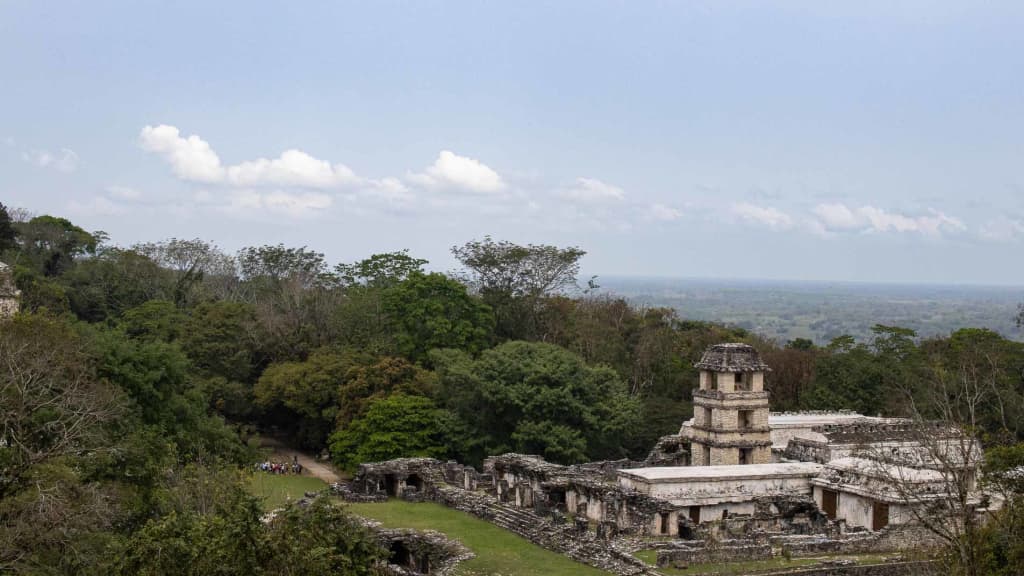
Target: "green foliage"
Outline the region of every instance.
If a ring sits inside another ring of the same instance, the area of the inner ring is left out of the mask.
[[[406,280],[412,273],[422,273],[422,268],[429,261],[409,256],[408,249],[396,252],[375,254],[366,259],[350,264],[340,264],[335,267],[335,274],[343,285],[349,287],[361,286],[380,289],[390,287]]]
[[[154,261],[136,252],[114,248],[103,250],[94,257],[83,260],[62,276],[61,281],[67,288],[71,310],[81,319],[91,322],[98,322],[121,316],[126,310],[136,307],[150,300],[167,297],[166,274]]]
[[[151,300],[126,311],[121,319],[120,326],[128,337],[144,341],[157,341],[169,343],[178,340],[187,316],[177,308],[173,302],[164,300]]]
[[[338,466],[347,470],[354,470],[360,463],[385,460],[401,457],[423,457],[446,458],[450,453],[453,440],[449,435],[453,425],[450,414],[440,409],[428,398],[398,393],[372,402],[365,414],[336,431],[330,438],[330,448],[333,459]]]
[[[267,410],[283,407],[289,411],[284,420],[291,420],[296,427],[298,437],[303,444],[316,448],[321,447],[334,426],[339,406],[339,393],[349,371],[370,361],[370,357],[361,353],[320,350],[302,362],[285,362],[272,365],[266,369],[254,387],[255,404]]]
[[[119,330],[93,328],[83,330],[88,336],[99,376],[117,385],[130,399],[142,426],[156,429],[175,445],[179,456],[188,459],[199,457],[222,458],[234,461],[243,461],[251,455],[239,441],[237,435],[218,417],[208,412],[206,398],[189,377],[190,362],[177,345],[159,341],[132,340]]]
[[[16,246],[16,241],[17,234],[8,211],[7,207],[0,201],[0,256],[5,250],[12,249]]]
[[[369,404],[378,399],[394,393],[399,393],[430,397],[436,392],[436,378],[433,373],[413,364],[403,358],[385,357],[378,359],[375,363],[356,366],[347,372],[346,377],[339,390],[337,421],[338,425],[343,427],[356,418],[364,414]]]
[[[542,298],[554,295],[568,288],[575,287],[579,268],[579,260],[587,253],[577,247],[561,248],[548,245],[519,245],[506,241],[495,242],[489,235],[481,241],[474,240],[452,248],[452,253],[465,267],[468,279],[489,306],[493,309],[497,320],[498,337],[510,339],[536,339]]]
[[[493,327],[493,319],[490,308],[468,294],[464,285],[439,273],[425,274],[413,271],[406,280],[386,290],[383,296],[383,306],[385,313],[396,330],[399,351],[413,360],[423,360],[429,350],[437,348],[453,348],[475,353],[486,347]]]
[[[440,397],[470,428],[468,460],[478,462],[486,455],[527,449],[549,455],[557,462],[569,463],[592,459],[608,459],[625,456],[623,440],[639,425],[639,402],[630,396],[622,380],[611,368],[587,366],[579,357],[564,349],[548,344],[521,342],[510,342],[484,352],[477,361],[461,351],[445,350],[435,352],[432,357],[440,378]]]
[[[75,571],[97,557],[97,541],[105,538],[104,532],[110,529],[118,508],[109,487],[86,483],[82,477],[87,464],[114,441],[111,427],[124,413],[117,389],[97,378],[82,341],[70,326],[61,320],[38,315],[22,315],[0,323],[0,432],[0,571],[65,573]]]
[[[218,496],[210,509],[187,508],[171,511],[164,516],[153,519],[116,548],[109,573],[136,576],[206,575],[235,576],[294,574],[316,574],[346,576],[359,576],[373,574],[375,563],[387,556],[373,536],[342,509],[325,499],[317,499],[306,507],[291,505],[278,512],[268,524],[260,521],[263,513],[258,499],[246,493],[240,485],[234,485],[229,488],[217,490]]]
[[[248,304],[233,302],[205,302],[194,307],[184,325],[180,342],[183,349],[199,372],[208,376],[219,376],[231,381],[248,382],[254,369],[255,345],[253,339],[256,321],[254,310]]]
[[[43,215],[17,225],[22,254],[31,264],[33,270],[49,277],[57,276],[73,267],[75,258],[95,252],[99,242],[99,234],[90,234],[65,218]]]

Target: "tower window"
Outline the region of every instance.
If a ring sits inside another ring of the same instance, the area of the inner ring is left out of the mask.
[[[734,375],[735,389],[739,391],[750,391],[751,389],[750,382],[751,384],[751,378],[747,374],[743,373],[735,373]]]
[[[752,427],[753,423],[753,410],[742,410],[738,412],[738,422],[739,428],[743,429],[747,429]]]
[[[738,460],[738,464],[742,465],[753,464],[752,452],[752,448],[740,448],[739,451]]]

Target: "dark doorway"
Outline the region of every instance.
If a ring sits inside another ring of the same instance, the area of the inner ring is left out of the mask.
[[[421,491],[423,487],[423,482],[421,478],[416,474],[411,474],[406,478],[405,485],[411,487],[415,488],[417,491]]]
[[[887,503],[875,502],[872,508],[872,530],[876,531],[881,529],[888,525],[889,521],[889,506]]]
[[[660,515],[660,519],[659,534],[669,534],[669,513],[662,512]]]
[[[551,490],[548,495],[551,505],[556,508],[564,508],[566,502],[566,498],[564,490]]]
[[[695,525],[699,524],[701,520],[700,507],[698,506],[689,506],[689,516],[691,523]]]
[[[392,564],[400,566],[404,568],[412,568],[411,555],[409,550],[402,541],[397,540],[392,542],[389,547],[391,553],[389,561]]]
[[[826,489],[822,489],[822,510],[829,519],[833,520],[836,518],[838,494],[834,491]]]
[[[384,485],[385,491],[388,496],[397,496],[397,482],[396,478],[394,474],[386,474],[384,477]]]
[[[678,527],[678,533],[680,538],[686,540],[695,540],[694,532],[692,527],[684,521],[680,521]]]

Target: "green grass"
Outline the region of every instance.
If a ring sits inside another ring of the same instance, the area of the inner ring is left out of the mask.
[[[463,512],[432,503],[411,503],[398,500],[391,500],[385,503],[355,503],[346,505],[353,513],[379,521],[387,528],[406,528],[435,530],[461,542],[477,556],[460,564],[458,574],[465,576],[475,575],[528,576],[607,576],[606,572],[578,563],[560,554],[546,550],[510,532]]]
[[[790,560],[783,558],[774,558],[765,560],[721,563],[699,563],[691,564],[687,569],[662,568],[658,570],[661,574],[670,575],[697,574],[713,574],[734,576],[750,574],[755,572],[805,567],[817,564],[824,559],[853,559],[859,564],[870,564],[881,563],[885,556],[868,554],[869,555],[834,555],[810,558],[794,558]],[[638,558],[653,566],[656,562],[657,550],[644,550],[633,554]]]
[[[264,509],[271,510],[283,506],[290,500],[296,500],[303,497],[305,492],[319,491],[327,487],[326,483],[317,478],[309,476],[285,475],[278,475],[261,472],[254,472],[249,480],[250,491],[255,495],[264,499]]]

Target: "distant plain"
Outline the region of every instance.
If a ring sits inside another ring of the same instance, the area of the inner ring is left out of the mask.
[[[998,286],[873,284],[862,283],[688,279],[680,278],[631,278],[610,276],[597,278],[600,293],[622,296],[639,305],[673,307],[683,319],[718,322],[747,329],[782,343],[795,338],[807,338],[822,346],[840,335],[851,335],[862,341],[870,338],[872,325],[881,324],[912,328],[922,337],[944,335],[963,327],[988,328],[1015,340],[1024,340],[1024,333],[1015,321],[1018,305],[1024,301],[1024,287]]]

